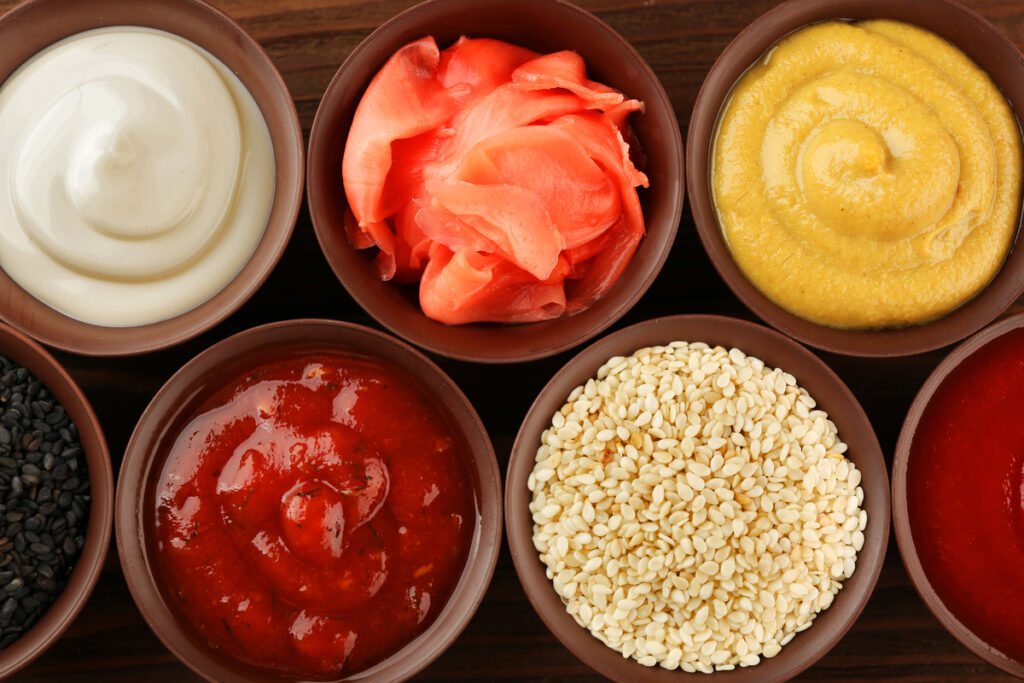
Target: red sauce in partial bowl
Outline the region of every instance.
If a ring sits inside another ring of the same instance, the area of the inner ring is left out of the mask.
[[[339,677],[364,670],[394,653],[427,628],[441,610],[462,573],[477,520],[473,488],[462,446],[441,412],[411,378],[396,369],[362,357],[322,354],[261,365],[213,395],[189,422],[170,450],[155,488],[154,562],[171,598],[210,646],[236,659],[288,676],[315,678]]]
[[[945,378],[925,408],[912,442],[906,481],[908,514],[914,545],[929,582],[954,617],[993,648],[1018,661],[1024,660],[1024,447],[1024,329],[1018,328],[998,337],[969,356]]]

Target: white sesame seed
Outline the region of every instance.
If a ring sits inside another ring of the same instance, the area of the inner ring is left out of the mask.
[[[709,673],[758,664],[762,657],[772,657],[832,602],[843,581],[852,575],[867,523],[859,469],[842,455],[847,449],[827,415],[787,372],[772,369],[739,350],[676,342],[608,360],[594,378],[574,390],[542,436],[528,484],[533,496],[534,543],[555,589],[574,619],[607,645],[645,665]]]

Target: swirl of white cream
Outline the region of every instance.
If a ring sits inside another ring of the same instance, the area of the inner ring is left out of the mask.
[[[263,232],[272,197],[273,157],[266,126],[247,90],[217,60],[182,38],[153,30],[125,27],[87,32],[52,46],[19,69],[0,90],[0,122],[11,134],[0,146],[0,179],[7,174],[5,209],[14,215],[14,225],[0,225],[0,261],[11,276],[36,297],[73,317],[105,325],[143,324],[185,312],[215,293],[244,265]],[[257,207],[239,208],[243,183],[254,179],[264,187],[255,197]],[[36,276],[34,263],[43,263],[53,285]],[[105,300],[106,310],[96,304],[97,296]]]

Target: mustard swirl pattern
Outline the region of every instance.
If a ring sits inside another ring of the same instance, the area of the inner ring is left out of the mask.
[[[1011,244],[1018,224],[1021,188],[1021,136],[1011,109],[989,77],[962,52],[930,32],[897,21],[879,20],[857,23],[831,22],[809,26],[780,41],[736,83],[720,117],[712,155],[712,193],[720,226],[738,266],[762,292],[785,309],[817,323],[844,328],[890,327],[925,322],[947,313],[977,294],[995,276]]]

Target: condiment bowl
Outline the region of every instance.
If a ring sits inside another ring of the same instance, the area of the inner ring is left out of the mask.
[[[664,263],[678,227],[683,203],[682,141],[673,109],[655,74],[627,41],[593,15],[563,0],[429,0],[394,17],[374,32],[349,55],[326,90],[311,131],[308,159],[308,198],[312,218],[323,252],[339,280],[362,307],[396,335],[426,349],[452,358],[489,363],[519,362],[548,356],[582,343],[614,323],[645,293]],[[569,49],[581,54],[587,67],[587,75],[645,103],[645,112],[629,117],[646,164],[643,169],[650,179],[650,189],[639,190],[647,232],[624,273],[610,291],[589,308],[570,317],[520,325],[476,324],[448,326],[426,317],[420,309],[416,287],[380,281],[372,266],[373,249],[358,251],[346,239],[345,220],[347,202],[341,179],[342,156],[355,109],[372,78],[398,48],[431,34],[443,50],[461,36],[498,38],[543,53]]]
[[[112,528],[114,488],[111,464],[106,442],[98,420],[84,394],[64,369],[45,349],[22,333],[6,325],[0,324],[0,354],[28,370],[42,382],[77,427],[89,474],[91,502],[85,535],[86,543],[62,592],[34,626],[0,652],[0,678],[6,678],[31,662],[57,641],[77,616],[88,599],[99,577],[106,558]]]
[[[275,158],[275,185],[271,212],[263,236],[249,260],[225,287],[195,308],[173,318],[140,326],[112,327],[90,324],[70,317],[39,301],[0,270],[0,318],[48,345],[86,355],[109,356],[137,354],[169,347],[204,332],[233,313],[259,288],[274,267],[288,242],[302,202],[304,145],[295,105],[281,76],[259,44],[228,16],[200,0],[157,0],[142,3],[131,0],[83,0],[72,4],[56,0],[29,0],[0,17],[0,83],[7,79],[21,64],[46,47],[66,37],[95,28],[126,25],[160,29],[188,39],[214,55],[239,77],[257,103],[269,129]]]
[[[593,343],[566,364],[545,386],[525,416],[512,450],[506,481],[505,513],[508,541],[516,571],[534,608],[554,635],[586,664],[615,681],[709,681],[706,674],[644,666],[603,644],[571,617],[547,576],[532,541],[534,523],[529,507],[532,496],[526,484],[533,469],[542,434],[574,388],[587,382],[610,357],[628,356],[640,348],[680,341],[699,342],[737,349],[793,375],[831,418],[849,449],[846,455],[862,473],[863,507],[868,516],[864,546],[857,556],[855,573],[844,584],[831,605],[816,617],[810,628],[796,635],[776,656],[749,667],[712,673],[714,681],[769,683],[789,679],[815,663],[849,630],[868,600],[883,565],[889,530],[889,493],[886,466],[872,426],[852,393],[822,361],[791,339],[771,329],[745,321],[720,316],[684,315],[653,319],[622,329]]]
[[[944,316],[920,325],[878,330],[838,329],[810,322],[778,306],[754,286],[733,259],[717,221],[710,190],[710,156],[718,116],[734,84],[773,44],[792,31],[813,23],[828,20],[894,19],[926,28],[959,48],[989,75],[1016,112],[1024,111],[1024,60],[1015,45],[980,15],[950,0],[908,0],[900,3],[883,0],[789,0],[761,16],[746,28],[726,48],[710,69],[696,100],[687,137],[687,168],[690,204],[698,232],[711,261],[732,291],[759,317],[777,329],[805,343],[827,351],[855,356],[888,357],[915,354],[949,345],[969,335],[993,320],[1024,292],[1024,251],[1017,242],[1011,249],[995,278],[975,297]]]
[[[922,560],[911,521],[912,514],[909,501],[915,477],[919,480],[922,474],[914,474],[911,464],[921,456],[914,453],[915,440],[930,405],[942,389],[944,382],[966,361],[976,355],[986,353],[986,348],[1008,333],[1024,329],[1024,314],[1017,314],[987,327],[954,349],[936,368],[922,386],[909,410],[900,433],[893,462],[892,478],[893,523],[900,553],[907,571],[918,593],[941,624],[960,642],[984,660],[1017,677],[1024,678],[1024,661],[1014,659],[987,642],[960,619],[946,603],[930,577],[938,569]],[[958,456],[966,458],[984,458],[988,454],[984,447],[973,453],[958,452]],[[947,429],[952,433],[964,430],[968,425],[949,424]],[[991,577],[973,576],[972,581],[989,581]],[[969,554],[979,549],[971,547],[963,547],[962,552]],[[1009,478],[1006,483],[1008,496],[1017,494],[1009,489]],[[965,491],[972,502],[977,493]],[[1015,539],[1009,538],[1005,542],[1012,547]],[[972,374],[971,385],[976,385]],[[974,396],[964,400],[975,400]]]
[[[129,442],[119,475],[116,517],[118,549],[127,584],[144,618],[170,651],[200,675],[215,681],[284,680],[278,675],[244,664],[213,649],[176,607],[154,563],[154,542],[152,535],[156,506],[154,491],[170,447],[198,408],[211,396],[248,369],[295,354],[332,352],[357,355],[380,361],[410,376],[448,419],[467,456],[466,468],[474,487],[478,517],[464,569],[447,603],[430,626],[421,634],[384,661],[344,680],[402,680],[413,675],[442,653],[465,627],[484,595],[495,566],[501,538],[500,476],[491,441],[473,407],[451,379],[421,353],[391,336],[358,325],[324,320],[296,320],[269,324],[242,332],[214,345],[191,360],[161,388],[143,414]]]

